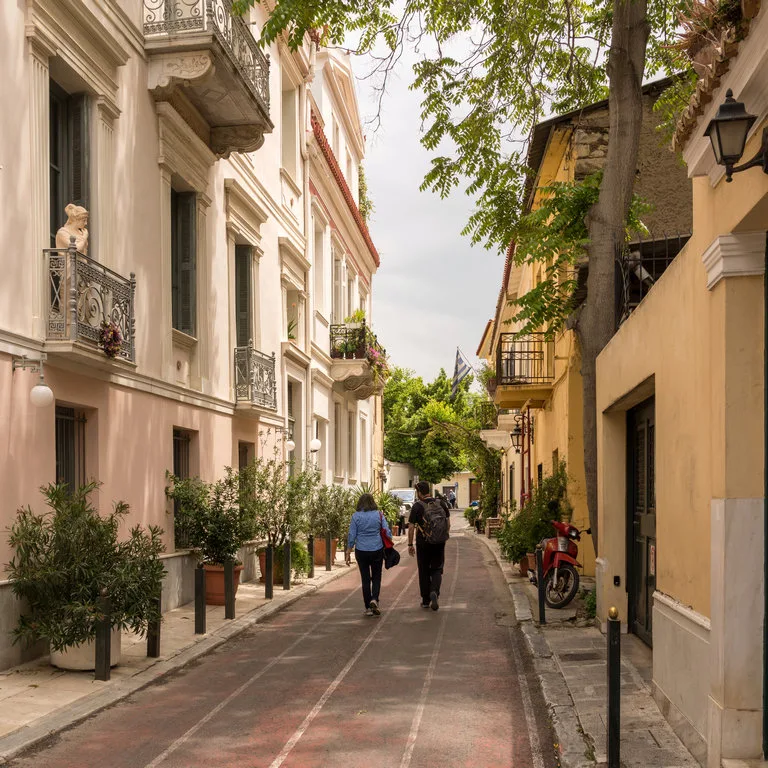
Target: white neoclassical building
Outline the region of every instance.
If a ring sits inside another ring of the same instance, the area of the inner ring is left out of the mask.
[[[165,498],[166,470],[212,479],[274,446],[302,461],[318,438],[317,460],[327,482],[376,484],[383,469],[377,343],[371,332],[371,291],[379,258],[358,207],[358,175],[364,147],[349,57],[323,52],[311,41],[294,54],[280,41],[263,53],[254,41],[265,19],[263,7],[242,19],[230,16],[231,0],[32,0],[1,4],[0,70],[5,74],[0,103],[0,182],[4,243],[0,295],[0,528],[8,527],[19,505],[40,505],[39,486],[55,481],[100,480],[99,504],[122,498],[131,505],[131,522],[156,523],[166,529],[167,569],[176,586],[165,595],[166,609],[190,598],[180,576],[189,560],[175,543],[172,511]],[[0,669],[21,660],[5,631],[14,623],[17,610],[7,582],[0,583]],[[40,360],[54,401],[32,404]],[[119,331],[121,342],[110,349],[104,331]],[[0,562],[7,563],[12,552],[1,537]],[[88,210],[87,238],[80,208]]]

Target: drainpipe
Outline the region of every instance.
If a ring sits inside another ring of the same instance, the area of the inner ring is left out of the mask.
[[[768,232],[766,232],[766,243],[764,259],[764,543],[763,583],[764,591],[763,650],[763,757],[768,760]]]

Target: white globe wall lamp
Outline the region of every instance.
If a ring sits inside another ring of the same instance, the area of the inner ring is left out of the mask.
[[[28,369],[33,372],[39,372],[39,376],[38,383],[30,390],[30,401],[36,407],[42,408],[50,406],[54,401],[54,394],[50,387],[45,382],[43,369],[44,363],[47,358],[46,354],[41,354],[40,359],[29,359],[25,356],[12,358],[12,371],[19,369],[25,370]]]
[[[310,443],[310,453],[318,453],[321,449],[322,445],[321,441],[317,438],[313,438]]]

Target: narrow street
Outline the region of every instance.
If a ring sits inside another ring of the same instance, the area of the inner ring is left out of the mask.
[[[554,768],[553,737],[541,694],[516,623],[508,587],[488,551],[468,533],[458,532],[449,542],[440,611],[420,609],[414,560],[404,556],[399,567],[384,575],[381,618],[364,617],[357,569],[263,624],[259,624],[199,662],[65,732],[9,763],[15,768],[185,768],[363,766],[525,768]]]

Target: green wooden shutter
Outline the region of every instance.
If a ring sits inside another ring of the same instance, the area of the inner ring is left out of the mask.
[[[247,346],[252,337],[251,310],[251,276],[252,250],[250,246],[244,245],[235,245],[235,274],[236,328],[236,345],[240,347]]]
[[[69,162],[68,166],[70,185],[69,192],[71,199],[67,201],[90,209],[90,146],[89,123],[89,102],[87,94],[80,93],[69,96],[68,105],[69,128],[68,132],[69,148]]]
[[[171,190],[171,201],[172,301],[172,313],[173,327],[191,336],[196,336],[196,193],[181,193]]]

